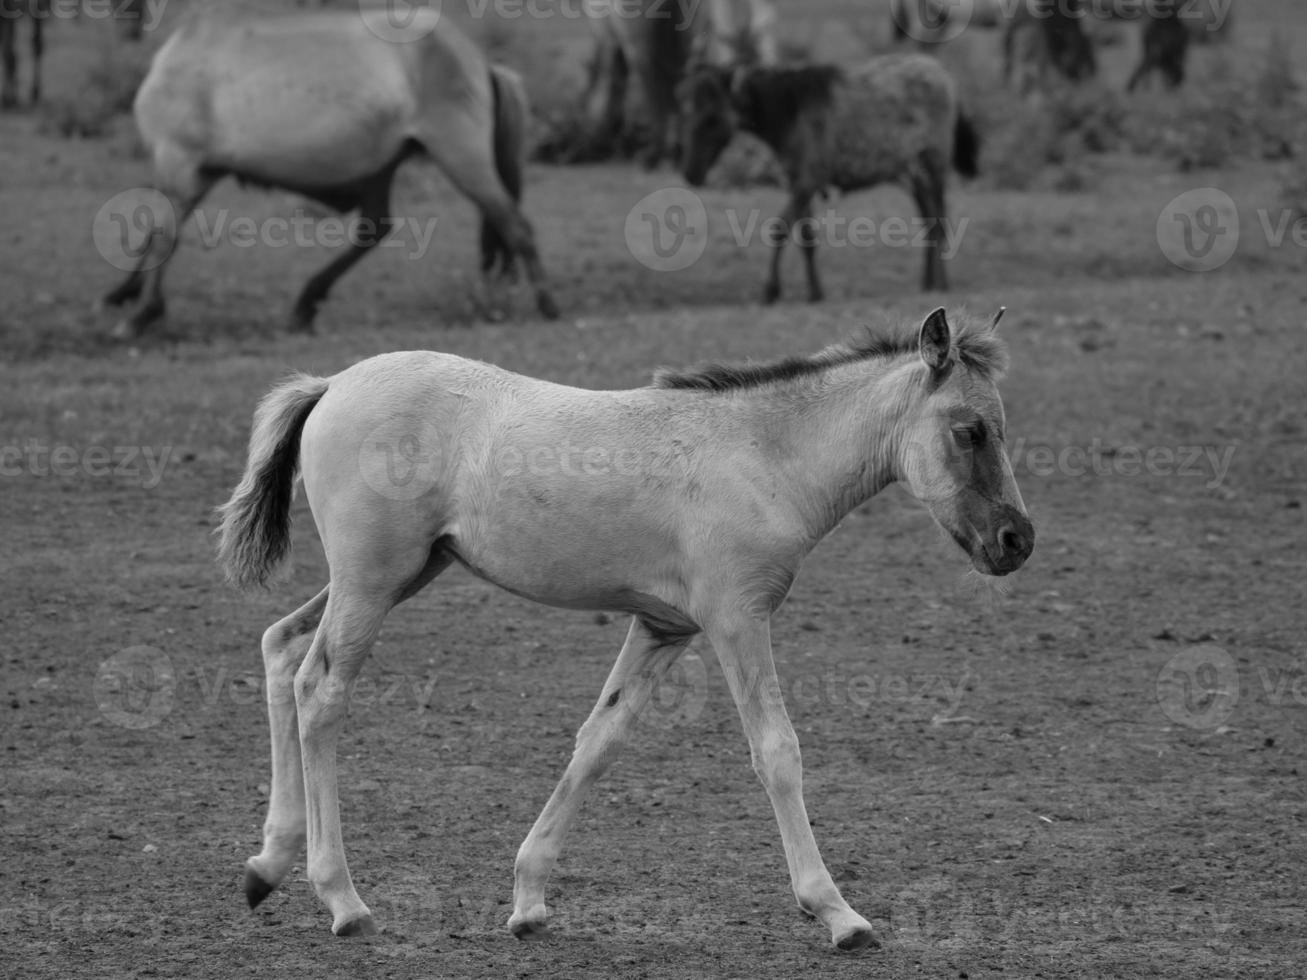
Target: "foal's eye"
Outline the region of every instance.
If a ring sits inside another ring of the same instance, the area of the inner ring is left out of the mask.
[[[955,443],[962,448],[970,448],[982,444],[984,435],[983,429],[978,426],[965,426],[961,425],[952,427],[952,433]]]

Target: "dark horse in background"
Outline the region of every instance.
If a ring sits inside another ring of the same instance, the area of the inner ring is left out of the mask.
[[[51,15],[51,0],[0,0],[0,65],[2,72],[0,79],[0,109],[14,109],[19,103],[18,90],[17,36],[20,21],[26,19],[31,23],[31,75],[28,92],[31,104],[39,102],[41,94],[41,64],[44,48],[44,25]]]
[[[1132,91],[1154,71],[1159,72],[1169,88],[1177,88],[1184,81],[1186,57],[1194,32],[1181,16],[1179,0],[1154,0],[1142,33],[1142,47],[1140,61],[1127,83],[1127,91]]]
[[[544,317],[558,315],[536,250],[534,232],[519,207],[525,158],[526,97],[520,76],[490,62],[450,19],[431,8],[413,8],[416,41],[400,44],[384,41],[386,9],[362,8],[276,14],[214,4],[198,10],[159,49],[134,103],[135,118],[154,165],[155,187],[167,202],[156,202],[147,237],[126,280],[104,298],[106,305],[119,305],[144,295],[143,303],[114,333],[131,337],[164,315],[161,276],[175,249],[183,222],[217,181],[228,175],[255,186],[284,188],[343,212],[358,210],[358,234],[302,288],[293,308],[290,328],[307,331],[332,284],[394,229],[389,190],[397,168],[411,156],[432,159],[481,213],[482,270],[509,274],[521,259]]]
[[[763,300],[769,304],[780,296],[780,262],[784,241],[795,229],[806,265],[809,300],[818,302],[824,295],[816,267],[812,200],[832,188],[848,193],[886,183],[899,183],[912,195],[924,224],[924,290],[947,289],[944,261],[947,232],[945,191],[950,163],[966,176],[976,175],[979,140],[971,123],[961,110],[955,82],[935,58],[918,54],[890,54],[848,71],[829,65],[739,68],[699,67],[681,87],[684,125],[682,172],[689,183],[698,187],[738,129],[750,132],[769,145],[787,175],[790,195],[781,217],[784,233],[776,242]]]
[[[1097,74],[1097,62],[1092,42],[1082,26],[1087,14],[1082,0],[1022,0],[1007,23],[1003,39],[1003,77],[1024,95],[1042,89],[1053,72],[1072,82],[1086,81]]]
[[[691,65],[704,63],[717,65],[772,64],[778,60],[775,32],[776,13],[769,0],[589,0],[583,6],[594,33],[595,46],[585,108],[588,132],[582,144],[568,156],[573,161],[606,157],[631,127],[627,117],[628,81],[634,75],[637,94],[647,117],[650,135],[642,158],[646,166],[654,167],[667,155],[675,156],[677,100],[676,91]]]

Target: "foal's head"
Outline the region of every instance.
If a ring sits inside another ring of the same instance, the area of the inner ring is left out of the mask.
[[[739,127],[738,113],[732,103],[733,70],[701,63],[692,68],[680,85],[677,92],[683,129],[681,136],[682,155],[681,170],[687,182],[694,186],[702,185],[709,171],[731,140]]]
[[[912,408],[901,417],[897,443],[897,476],[968,555],[979,572],[1002,576],[1018,569],[1032,552],[1035,534],[1005,451],[1005,415],[996,382],[1006,363],[1005,349],[994,332],[1002,311],[987,325],[965,325],[954,333],[942,309],[934,310],[921,325],[918,343],[924,397],[911,399]]]

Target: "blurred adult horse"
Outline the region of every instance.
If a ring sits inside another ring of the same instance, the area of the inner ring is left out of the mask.
[[[332,283],[393,230],[389,191],[396,168],[411,156],[431,158],[482,213],[482,269],[509,271],[522,258],[542,315],[558,315],[537,254],[533,230],[519,209],[525,153],[526,95],[516,73],[491,65],[467,37],[435,9],[417,8],[401,28],[384,8],[270,13],[213,3],[184,23],[159,50],[133,104],[136,121],[153,160],[156,189],[164,198],[134,270],[104,301],[115,306],[145,294],[142,304],[115,332],[130,337],[163,315],[162,273],[175,248],[182,223],[216,182],[227,175],[256,186],[285,188],[343,212],[360,212],[350,244],[304,286],[293,306],[291,329],[308,330]]]
[[[18,26],[21,20],[28,19],[31,27],[30,49],[31,53],[31,72],[28,92],[30,103],[37,104],[41,95],[41,65],[44,48],[44,23],[51,15],[51,0],[0,0],[0,109],[12,109],[18,106],[18,77],[17,44]]]
[[[804,256],[810,301],[821,300],[823,292],[815,264],[816,234],[811,207],[814,198],[832,188],[846,192],[870,188],[882,183],[898,183],[912,194],[923,223],[921,244],[925,246],[923,289],[946,289],[943,255],[947,232],[946,183],[950,163],[966,176],[976,175],[979,139],[968,117],[962,112],[955,82],[935,58],[916,54],[886,54],[852,70],[817,64],[727,69],[701,66],[681,87],[685,128],[682,172],[688,182],[697,187],[738,130],[750,132],[769,145],[788,177],[790,196],[782,214],[763,300],[769,304],[780,296],[780,260],[785,239],[794,232]]]
[[[776,14],[770,0],[589,0],[583,5],[595,35],[596,45],[586,107],[589,130],[587,141],[573,156],[588,157],[602,155],[627,125],[626,112],[628,79],[633,74],[648,117],[651,138],[642,158],[647,166],[656,166],[668,152],[675,138],[676,88],[692,64],[773,64],[779,59],[775,31]]]

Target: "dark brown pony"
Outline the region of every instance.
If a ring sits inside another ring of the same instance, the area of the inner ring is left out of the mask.
[[[1134,91],[1138,84],[1154,71],[1159,71],[1169,88],[1177,88],[1184,80],[1186,59],[1193,32],[1180,16],[1179,5],[1175,0],[1155,0],[1143,30],[1141,57],[1126,86],[1127,91]]]
[[[1081,23],[1087,15],[1081,0],[1024,0],[1016,8],[1006,27],[1003,40],[1003,77],[1025,95],[1044,85],[1051,71],[1072,82],[1086,81],[1097,74],[1097,63],[1092,43]]]
[[[818,301],[824,296],[816,267],[811,201],[828,190],[856,191],[884,183],[900,183],[912,195],[927,229],[923,289],[947,289],[943,259],[946,213],[945,191],[950,162],[966,177],[977,174],[978,136],[961,109],[953,79],[937,60],[928,56],[891,54],[873,59],[860,68],[849,71],[823,65],[728,69],[699,67],[681,88],[684,123],[682,171],[688,183],[698,187],[738,129],[754,134],[770,146],[788,177],[790,197],[780,218],[786,233],[777,240],[762,301],[769,303],[780,297],[780,260],[785,237],[797,226],[806,267],[809,300]]]
[[[19,20],[26,18],[31,22],[31,76],[29,86],[29,101],[33,104],[39,103],[41,92],[41,62],[44,49],[43,26],[51,14],[50,0],[0,0],[0,64],[3,68],[0,83],[0,109],[12,109],[18,106],[17,54],[16,49]]]

